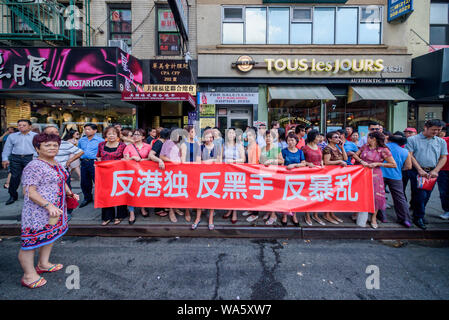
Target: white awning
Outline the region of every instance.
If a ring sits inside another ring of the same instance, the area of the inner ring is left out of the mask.
[[[336,100],[336,98],[330,91],[326,86],[314,85],[308,86],[284,86],[268,87],[268,103],[272,100]]]
[[[399,88],[392,86],[350,86],[348,92],[348,103],[350,103],[365,100],[382,100],[405,101],[411,101],[416,100],[410,96]]]

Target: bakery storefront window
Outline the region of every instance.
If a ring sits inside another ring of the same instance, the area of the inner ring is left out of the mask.
[[[288,100],[282,100],[273,104],[268,109],[268,122],[270,123],[273,121],[278,121],[282,127],[287,127],[291,124],[301,124],[307,126],[320,127],[320,119],[321,101],[317,100],[302,100],[298,101]]]
[[[77,101],[53,101],[49,100],[37,101],[15,100],[5,100],[6,116],[6,126],[17,126],[17,120],[23,118],[31,120],[33,131],[38,132],[42,131],[47,125],[56,125],[60,131],[63,138],[71,129],[76,130],[82,133],[84,125],[88,123],[95,123],[98,127],[98,132],[102,133],[107,126],[118,123],[124,128],[130,128],[135,127],[136,115],[135,108],[129,107],[122,107],[91,101],[85,103]]]

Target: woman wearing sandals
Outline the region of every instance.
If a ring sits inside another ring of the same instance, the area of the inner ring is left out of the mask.
[[[287,137],[287,148],[282,149],[282,156],[284,160],[284,164],[287,168],[287,170],[291,170],[295,168],[305,167],[306,166],[311,166],[305,160],[304,153],[295,146],[299,143],[299,139],[297,135],[293,133],[289,133]],[[292,217],[292,221],[295,226],[299,228],[299,223],[296,216],[296,213],[293,213]],[[284,214],[281,221],[282,225],[285,226],[287,225],[287,216],[288,215]]]
[[[162,147],[159,154],[153,149],[150,153],[150,159],[153,161],[158,163],[161,170],[165,170],[165,166],[164,162],[170,162],[176,164],[181,164],[181,152],[179,146],[183,136],[180,135],[181,129],[177,128],[171,130],[166,128],[161,130],[159,139],[162,143]],[[168,211],[169,220],[173,223],[177,223],[175,212],[182,216],[183,212],[178,209],[169,208]],[[164,218],[167,214],[164,209],[155,208],[156,214]]]
[[[196,139],[196,132],[194,126],[186,126],[185,129],[187,132],[187,136],[184,142],[180,144],[181,155],[181,159],[183,163],[201,163],[201,148],[199,144]],[[186,207],[185,212],[185,219],[188,223],[191,221],[190,209]],[[199,209],[195,209],[198,211]]]
[[[323,150],[323,159],[324,165],[338,165],[346,168],[348,158],[347,154],[343,146],[343,142],[341,141],[339,132],[335,131],[327,133],[326,137],[328,144]],[[335,216],[334,212],[326,212],[324,215],[324,219],[331,223],[336,224],[343,223],[343,220]]]
[[[123,155],[126,145],[120,141],[120,131],[115,127],[111,126],[104,129],[103,136],[105,140],[98,145],[97,161],[120,160],[123,158]],[[112,221],[114,221],[114,225],[120,224],[123,219],[127,217],[127,205],[122,206],[102,208],[102,226],[106,226],[108,224]]]
[[[322,153],[321,149],[318,144],[321,140],[320,133],[316,130],[311,130],[308,134],[305,142],[305,146],[301,150],[303,151],[305,159],[309,167],[323,166],[323,162]],[[314,212],[313,215],[313,220],[314,220],[321,225],[325,225],[325,223],[319,218],[318,213]],[[310,216],[310,213],[306,212],[305,215],[305,221],[307,225],[311,226],[312,224]]]
[[[270,132],[267,132],[265,138],[266,145],[262,148],[260,158],[260,163],[266,166],[273,165],[284,165],[284,160],[282,156],[281,149],[278,144],[276,140],[277,140],[277,134],[278,134],[276,129],[271,129]],[[266,220],[266,225],[273,225],[277,221],[276,212],[272,212],[270,213],[266,213],[263,219]]]
[[[365,167],[373,169],[373,181],[375,204],[375,212],[372,216],[371,223],[372,228],[377,229],[378,227],[376,217],[378,210],[386,211],[386,206],[385,187],[381,167],[388,168],[396,168],[397,165],[389,149],[385,143],[385,135],[377,130],[368,134],[367,139],[367,143],[361,147],[353,157]]]
[[[152,147],[148,144],[143,142],[145,139],[145,130],[141,129],[137,129],[133,131],[132,136],[134,142],[126,147],[123,153],[125,160],[133,160],[138,162],[149,159],[149,155]],[[135,216],[135,208],[128,205],[129,215],[129,224],[134,224],[136,219]],[[142,207],[140,209],[143,217],[148,217],[149,213]]]
[[[214,139],[213,130],[209,129],[204,132],[204,143],[201,147],[201,155],[202,163],[207,164],[217,163],[221,163],[220,151],[218,145],[213,143]],[[201,220],[202,209],[197,209],[197,213],[196,218],[191,228],[192,230],[196,230]],[[209,214],[208,229],[212,231],[215,228],[213,218],[214,220],[214,209],[210,209]]]
[[[245,152],[243,144],[237,144],[237,136],[235,128],[230,128],[226,130],[226,136],[225,143],[223,147],[223,163],[234,164],[245,163]],[[231,216],[231,223],[233,224],[237,223],[237,210],[228,210],[228,212],[223,215],[223,219],[227,219]]]
[[[19,261],[24,272],[21,282],[23,286],[33,289],[45,285],[47,281],[38,274],[46,272],[55,272],[63,268],[63,264],[53,264],[49,262],[50,255],[54,242],[68,231],[68,219],[66,205],[66,197],[71,197],[79,201],[79,196],[73,193],[66,183],[68,172],[54,159],[58,152],[61,141],[60,136],[42,133],[33,137],[33,144],[38,154],[38,158],[30,162],[24,169],[22,177],[23,192],[25,196],[22,213],[21,238],[21,249],[18,256]],[[38,264],[34,268],[34,261],[35,249],[38,249],[39,257]]]

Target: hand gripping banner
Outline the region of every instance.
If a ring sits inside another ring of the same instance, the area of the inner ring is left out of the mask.
[[[161,170],[156,163],[149,161],[103,161],[96,163],[95,176],[95,207],[99,208],[126,205],[138,207],[224,209],[288,212],[374,212],[374,199],[372,170],[361,166],[327,166],[323,168],[300,168],[288,170],[283,166],[270,166],[243,164],[203,164],[187,163],[179,164],[165,163],[165,170]]]

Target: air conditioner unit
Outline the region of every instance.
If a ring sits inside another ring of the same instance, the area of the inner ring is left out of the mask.
[[[130,53],[130,49],[126,42],[123,40],[109,40],[108,42],[108,46],[111,47],[118,47],[122,50],[127,53]]]

